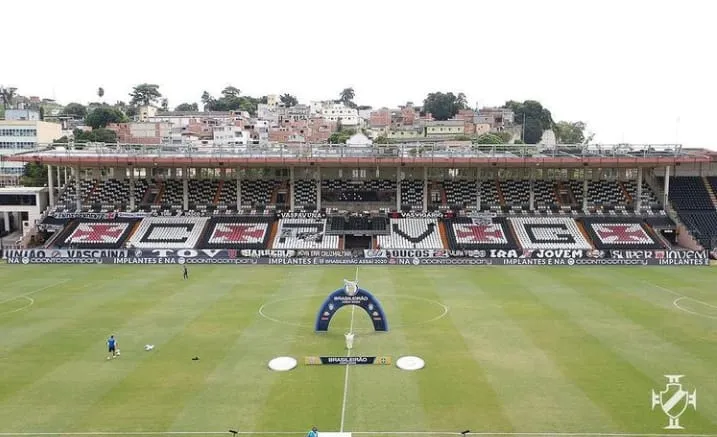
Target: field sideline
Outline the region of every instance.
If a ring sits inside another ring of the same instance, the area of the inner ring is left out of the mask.
[[[366,313],[355,311],[356,343],[352,355],[418,355],[426,360],[426,369],[408,373],[391,366],[353,366],[347,372],[344,366],[303,366],[306,355],[345,355],[343,335],[351,323],[351,309],[340,310],[326,335],[313,333],[313,322],[322,300],[356,272],[353,266],[309,267],[190,266],[190,280],[183,281],[179,266],[0,266],[0,437],[30,433],[203,433],[225,433],[229,429],[258,434],[305,433],[313,424],[323,431],[340,431],[343,409],[343,430],[360,434],[437,435],[469,429],[475,433],[565,433],[666,434],[667,417],[659,408],[651,409],[651,390],[664,390],[667,374],[681,374],[687,391],[697,390],[697,409],[689,408],[679,420],[686,430],[671,434],[717,434],[717,269],[648,267],[360,267],[359,283],[381,300],[388,317],[389,333],[372,333]],[[295,356],[301,363],[293,372],[277,373],[267,370],[267,361],[279,355]],[[105,341],[110,334],[117,335],[122,357],[107,361]],[[155,344],[152,352],[143,351],[144,344]]]

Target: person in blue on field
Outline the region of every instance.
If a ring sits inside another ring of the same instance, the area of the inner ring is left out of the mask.
[[[112,334],[108,339],[107,342],[108,348],[108,352],[112,355],[108,356],[108,359],[117,357],[116,356],[117,344],[116,340]]]
[[[318,437],[318,431],[316,426],[313,426],[311,430],[308,432],[306,437]]]

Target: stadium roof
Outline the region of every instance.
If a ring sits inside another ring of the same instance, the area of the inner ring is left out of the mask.
[[[505,144],[501,145],[437,143],[375,145],[364,147],[349,147],[344,144],[268,144],[231,147],[205,146],[113,144],[94,143],[71,146],[64,144],[50,144],[37,149],[3,157],[8,161],[35,162],[54,165],[111,166],[136,166],[159,165],[168,167],[263,166],[315,165],[332,166],[390,166],[403,165],[441,167],[521,167],[526,166],[565,167],[591,166],[610,167],[663,166],[684,163],[710,162],[717,159],[717,153],[701,149],[684,149],[679,145],[563,145],[553,146]]]

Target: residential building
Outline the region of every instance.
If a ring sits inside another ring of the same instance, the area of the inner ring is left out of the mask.
[[[326,121],[340,123],[344,126],[349,126],[353,127],[359,125],[358,109],[348,107],[341,103],[328,102],[322,105],[319,110],[319,115]]]
[[[119,123],[107,125],[107,129],[114,130],[117,134],[117,141],[120,143],[137,144],[158,144],[174,142],[172,132],[172,124],[165,122],[131,122],[127,123]]]
[[[235,146],[248,145],[252,139],[249,131],[245,130],[241,127],[232,125],[226,125],[224,126],[215,127],[213,131],[214,146]]]
[[[6,156],[33,149],[42,144],[49,144],[58,139],[62,136],[62,125],[55,123],[44,122],[39,120],[39,112],[24,110],[6,110],[5,114],[6,120],[0,120],[0,153],[4,158],[0,163],[0,183],[6,184],[22,175],[24,171],[24,163],[4,161]]]
[[[463,120],[454,120],[436,121],[428,122],[425,127],[426,137],[444,137],[461,135],[465,135],[465,124]]]
[[[258,104],[257,109],[257,119],[266,121],[273,125],[278,125],[279,121],[278,109],[276,105],[264,104]]]
[[[410,139],[412,140],[426,137],[423,129],[409,128],[404,128],[406,129],[389,130],[386,136],[390,139],[399,140],[406,140]]]
[[[311,116],[311,107],[307,105],[300,104],[292,107],[278,107],[277,110],[279,124],[281,125],[287,122],[295,122],[301,120],[308,120]]]
[[[480,108],[474,120],[475,124],[482,123],[486,123],[491,125],[491,129],[497,131],[501,131],[510,126],[514,123],[514,114],[512,110],[505,108],[484,107],[486,108]]]
[[[371,112],[369,118],[369,125],[372,129],[375,128],[380,128],[389,126],[391,123],[391,111],[387,108],[383,108]]]

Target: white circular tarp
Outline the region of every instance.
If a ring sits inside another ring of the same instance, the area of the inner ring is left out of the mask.
[[[268,365],[271,370],[278,371],[288,371],[294,369],[297,365],[297,360],[291,357],[278,357],[271,360]]]
[[[413,356],[405,356],[399,358],[396,362],[396,366],[401,369],[411,371],[422,369],[425,365],[425,361],[419,357]]]

